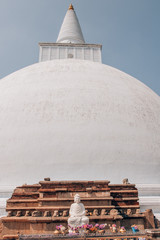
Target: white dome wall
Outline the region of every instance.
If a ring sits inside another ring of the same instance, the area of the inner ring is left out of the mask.
[[[35,183],[41,180],[45,177],[50,177],[55,180],[62,179],[107,179],[114,183],[119,183],[123,178],[128,177],[131,182],[138,183],[159,183],[160,173],[160,98],[150,89],[134,78],[120,71],[108,66],[93,62],[74,60],[58,60],[35,64],[14,73],[8,76],[0,81],[0,154],[1,158],[0,165],[1,172],[0,181],[2,185],[14,185],[26,183]]]

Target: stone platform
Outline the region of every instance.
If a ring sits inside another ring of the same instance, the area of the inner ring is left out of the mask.
[[[23,240],[41,240],[39,239],[48,240],[67,240],[71,239],[82,240],[89,240],[93,239],[95,240],[99,240],[118,239],[116,238],[121,239],[141,239],[145,240],[150,239],[150,238],[146,231],[141,231],[137,233],[132,234],[134,233],[131,231],[127,231],[125,234],[117,233],[114,234],[109,232],[103,235],[94,234],[84,235],[85,236],[76,235],[78,236],[74,235],[75,236],[67,235],[63,236],[63,235],[56,236],[52,234],[32,235],[22,235],[12,236],[12,239]],[[6,236],[6,240],[7,238],[9,236]],[[5,237],[4,238],[5,240]]]
[[[160,239],[160,229],[151,229],[153,230],[140,231],[136,233],[132,234],[134,233],[132,231],[128,231],[125,233],[113,233],[109,232],[102,235],[95,234],[91,234],[82,236],[78,235],[70,236],[72,235],[67,235],[63,236],[63,235],[56,236],[52,234],[45,234],[27,235],[6,235],[2,238],[4,239],[13,240],[42,240],[40,239],[47,240],[90,240],[114,240],[116,239],[121,240],[125,239],[126,240],[143,240]]]

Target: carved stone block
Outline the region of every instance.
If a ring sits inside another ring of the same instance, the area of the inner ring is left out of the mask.
[[[58,210],[55,210],[53,214],[53,217],[58,217],[59,215],[59,214]]]
[[[132,210],[131,209],[127,209],[127,215],[132,215]]]
[[[102,217],[104,215],[106,215],[106,209],[102,209],[101,212]]]
[[[8,213],[7,217],[11,217],[12,215],[12,211],[8,211]]]
[[[114,217],[115,216],[119,215],[119,213],[117,209],[111,209],[110,211],[110,215]]]
[[[98,216],[99,215],[98,210],[99,209],[94,209],[93,214],[94,216]]]
[[[16,216],[17,217],[18,217],[22,216],[22,212],[21,211],[17,211]]]
[[[69,211],[65,210],[63,211],[63,215],[61,216],[66,217],[68,216],[68,212]]]
[[[40,217],[40,212],[38,211],[33,211],[32,216],[33,217]]]
[[[44,217],[50,217],[51,215],[50,211],[45,211],[44,213]]]
[[[50,181],[50,180],[49,176],[48,178],[44,178],[44,181]]]
[[[87,216],[91,215],[90,214],[88,210],[85,210],[85,215]]]
[[[123,179],[123,184],[126,184],[124,185],[129,184],[130,184],[128,180],[128,178],[124,178],[126,179]]]
[[[30,211],[26,211],[25,216],[25,217],[29,217],[31,215]]]
[[[136,214],[140,214],[140,212],[141,214],[140,209],[136,209]]]

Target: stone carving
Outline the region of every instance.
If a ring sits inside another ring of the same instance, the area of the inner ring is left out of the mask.
[[[50,217],[51,215],[50,211],[45,211],[44,213],[44,217]]]
[[[59,217],[59,214],[58,210],[55,210],[53,214],[53,217]]]
[[[25,217],[29,217],[31,215],[30,211],[26,211],[25,216]]]
[[[64,217],[68,216],[68,211],[66,210],[64,210],[62,216]]]
[[[91,215],[90,214],[88,210],[85,210],[85,215],[87,216]]]
[[[33,217],[40,217],[40,212],[38,211],[33,211],[32,216]]]
[[[113,216],[113,217],[118,215],[119,213],[117,209],[111,209],[110,211],[110,215]]]
[[[106,215],[106,209],[102,209],[101,211],[101,215]]]
[[[98,216],[99,214],[97,209],[94,209],[93,214],[94,216]]]
[[[86,215],[85,217],[85,209],[84,205],[80,202],[80,198],[79,194],[76,194],[74,197],[74,203],[71,205],[70,210],[69,212],[70,216],[68,220],[68,224],[72,227],[74,228],[78,226],[83,226],[81,225],[87,224],[89,223],[89,219]]]
[[[7,217],[11,217],[12,215],[12,211],[8,211],[8,213]]]
[[[132,210],[131,209],[127,209],[127,215],[132,215]]]
[[[123,179],[123,184],[126,184],[124,185],[129,184],[130,184],[128,180],[128,178],[124,178],[126,179]]]
[[[22,214],[22,212],[21,211],[17,211],[16,216],[16,217],[20,217]]]
[[[140,214],[140,209],[136,209],[136,214]]]

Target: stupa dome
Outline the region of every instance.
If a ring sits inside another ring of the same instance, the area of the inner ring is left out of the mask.
[[[45,177],[51,177],[52,180],[68,179],[109,179],[112,183],[121,182],[123,178],[128,177],[131,182],[138,183],[158,183],[160,178],[160,98],[150,89],[141,82],[125,73],[106,65],[89,61],[68,59],[66,60],[56,60],[43,62],[35,64],[20,70],[4,78],[0,82],[0,155],[1,159],[0,163],[1,175],[0,177],[1,185],[12,185],[37,182]]]

